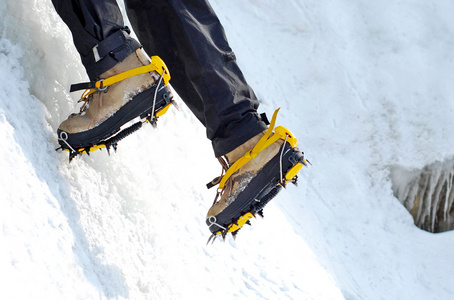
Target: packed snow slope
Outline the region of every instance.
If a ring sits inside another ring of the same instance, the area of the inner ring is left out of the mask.
[[[68,30],[56,14],[49,0],[2,0],[0,5],[0,288],[1,299],[192,299],[399,299],[453,299],[454,233],[431,234],[416,228],[410,215],[392,194],[390,172],[391,167],[421,168],[426,164],[454,157],[454,147],[452,83],[454,79],[454,3],[450,1],[420,0],[410,1],[244,0],[212,1],[247,79],[261,99],[260,111],[270,114],[278,107],[282,107],[277,123],[292,129],[313,167],[301,170],[299,187],[290,186],[265,208],[265,219],[253,220],[253,226],[242,229],[236,241],[231,238],[205,246],[209,233],[205,223],[205,215],[214,197],[214,191],[207,191],[204,184],[221,172],[203,128],[180,100],[181,111],[171,110],[158,122],[158,129],[145,128],[122,142],[117,153],[110,156],[103,150],[67,163],[67,154],[54,151],[57,146],[56,128],[69,114],[78,110],[77,95],[68,94],[69,84],[87,80]]]

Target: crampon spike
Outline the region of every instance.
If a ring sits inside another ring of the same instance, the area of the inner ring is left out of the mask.
[[[70,150],[69,156],[69,160],[70,164],[71,162],[76,156],[80,154],[78,151],[74,151]]]
[[[213,244],[217,237],[217,235],[213,234],[209,237],[209,238],[207,242],[207,246],[210,242],[211,240],[212,243]]]
[[[303,164],[306,167],[308,167],[308,165],[313,166],[311,162],[305,158],[304,157],[304,152],[302,152],[303,157],[301,158],[299,162]]]
[[[227,237],[228,230],[224,230],[221,234],[224,241],[225,241],[226,235]]]
[[[176,101],[172,99],[169,101],[174,105],[178,112],[179,110],[180,112],[180,109]]]
[[[231,233],[234,240],[236,241],[236,239],[239,229],[235,231],[234,231]]]
[[[298,186],[298,177],[296,174],[295,177],[291,180],[291,184],[292,182],[297,188]]]

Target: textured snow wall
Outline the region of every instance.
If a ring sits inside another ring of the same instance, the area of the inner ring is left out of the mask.
[[[454,175],[454,159],[442,163],[438,162],[427,166],[420,170],[407,170],[400,167],[395,167],[392,171],[393,190],[394,194],[412,215],[416,225],[422,229],[431,232],[441,232],[454,229],[454,209],[453,205],[454,199],[453,185]]]

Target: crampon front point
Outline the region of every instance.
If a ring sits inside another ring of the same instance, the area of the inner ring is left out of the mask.
[[[95,92],[103,92],[108,86],[130,77],[141,74],[148,73],[155,71],[159,73],[160,77],[150,88],[135,96],[104,122],[86,131],[75,133],[71,133],[58,129],[57,134],[60,147],[55,150],[69,150],[69,161],[80,154],[92,152],[99,149],[106,148],[109,154],[111,148],[117,149],[118,142],[141,128],[143,123],[148,122],[154,127],[156,127],[157,121],[160,116],[164,115],[172,104],[178,108],[174,100],[168,83],[170,79],[169,71],[162,60],[158,56],[153,56],[152,61],[149,65],[124,72],[100,81],[78,84],[71,86],[71,91],[86,89],[80,101],[88,102],[88,96]]]
[[[227,181],[228,177],[251,159],[251,154],[257,146],[259,148],[256,153],[261,151],[268,145],[279,139],[285,140],[277,155],[268,162],[257,174],[235,200],[219,213],[215,216],[210,216],[205,220],[212,234],[209,239],[208,243],[215,240],[217,236],[225,237],[229,232],[235,238],[239,230],[246,224],[251,225],[250,219],[258,215],[263,217],[263,208],[289,183],[297,184],[298,177],[297,175],[304,166],[308,166],[310,162],[304,158],[304,153],[300,151],[297,145],[297,140],[287,128],[280,126],[275,128],[272,137],[266,138],[271,135],[278,109],[276,110],[267,133],[264,137],[263,141],[259,141],[255,147],[238,160],[240,166],[232,165],[221,180],[220,186]],[[239,161],[243,158],[243,162]]]

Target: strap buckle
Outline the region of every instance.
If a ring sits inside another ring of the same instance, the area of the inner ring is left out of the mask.
[[[103,83],[104,79],[101,79],[98,81],[100,86],[101,87],[97,87],[93,88],[97,91],[102,92],[108,91],[107,90],[109,86],[108,85],[104,86]]]
[[[101,59],[98,49],[98,45],[99,44],[95,45],[92,49],[94,56],[94,57],[96,63],[100,61]]]

